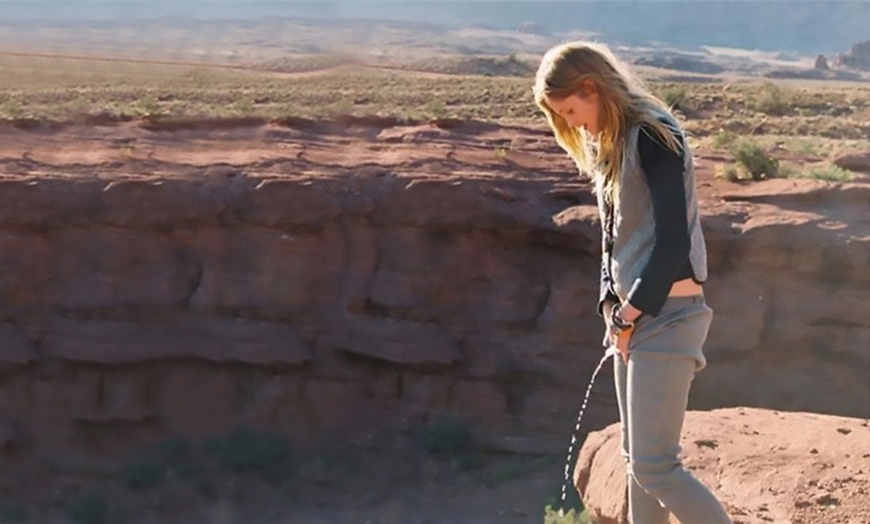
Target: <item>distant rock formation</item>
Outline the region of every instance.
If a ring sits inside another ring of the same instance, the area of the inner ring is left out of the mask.
[[[839,55],[838,60],[839,65],[843,67],[848,67],[865,70],[870,70],[870,40],[853,44],[849,52],[850,53]]]
[[[814,68],[818,70],[829,70],[829,66],[826,56],[819,54],[815,62]]]
[[[725,68],[717,64],[698,58],[686,55],[668,53],[666,54],[655,54],[651,56],[638,58],[633,61],[634,64],[673,70],[684,71],[703,74],[717,74],[725,71]]]
[[[786,68],[776,69],[767,72],[762,75],[767,78],[798,79],[825,80],[840,80],[853,81],[861,79],[861,74],[855,71],[839,69],[833,70],[826,70],[818,68],[810,69]]]

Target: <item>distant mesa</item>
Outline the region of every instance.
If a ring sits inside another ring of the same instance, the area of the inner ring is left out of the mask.
[[[455,75],[465,75],[499,77],[529,77],[535,73],[535,64],[514,54],[507,56],[487,56],[483,55],[431,57],[408,60],[369,60],[370,57],[335,54],[319,54],[321,55],[299,56],[265,61],[254,65],[254,69],[285,73],[298,73],[329,70],[346,66],[385,68],[406,71]]]
[[[764,76],[771,78],[809,79],[824,80],[862,80],[862,74],[858,71],[870,71],[870,41],[864,41],[853,44],[848,54],[839,54],[833,62],[833,68],[825,55],[819,53],[812,69],[799,69],[795,68],[777,69],[767,72]]]
[[[726,68],[702,59],[681,54],[675,53],[671,54],[656,54],[649,56],[636,58],[633,62],[635,64],[673,70],[704,74],[716,74],[724,72]]]
[[[831,70],[827,70],[818,68],[808,69],[785,68],[783,69],[775,69],[764,73],[764,77],[776,79],[793,79],[816,80],[830,80],[853,81],[858,81],[862,80],[861,74],[855,71],[850,71],[841,69]]]
[[[412,61],[400,66],[404,69],[423,72],[446,74],[503,77],[525,77],[532,76],[535,71],[535,65],[512,54],[508,57],[484,56],[430,58]]]
[[[847,54],[842,54],[838,56],[838,66],[870,71],[870,40],[854,43]]]
[[[254,69],[283,73],[298,73],[328,70],[344,66],[357,64],[359,60],[352,56],[344,54],[334,53],[329,54],[325,53],[321,54],[305,55],[274,59],[258,63],[254,65]]]

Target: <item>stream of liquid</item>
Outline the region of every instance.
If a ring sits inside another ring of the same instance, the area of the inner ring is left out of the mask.
[[[570,469],[575,446],[581,423],[594,383],[598,374],[609,357],[619,354],[616,346],[610,346],[605,352],[593,373],[590,381],[587,387],[584,399],[580,409],[568,449],[566,462],[564,470],[564,479],[561,494],[561,500],[563,504],[566,500],[567,492],[567,488],[570,481],[569,476]]]

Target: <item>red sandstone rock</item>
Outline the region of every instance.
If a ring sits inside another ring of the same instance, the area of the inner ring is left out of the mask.
[[[833,160],[834,165],[847,170],[863,173],[870,173],[870,152],[866,151],[854,151],[842,153]]]
[[[92,222],[86,215],[95,208],[101,191],[107,182],[65,177],[61,173],[56,176],[9,178],[0,179],[0,224],[7,225],[45,226],[60,225],[84,225]]]
[[[15,367],[28,364],[37,360],[38,356],[33,346],[26,338],[20,330],[7,324],[0,324],[0,368],[6,368]]]
[[[434,324],[397,319],[355,316],[347,319],[345,333],[324,336],[324,344],[335,351],[344,352],[390,363],[429,367],[433,366],[444,367],[453,365],[461,360],[461,356],[454,343],[443,328]]]
[[[185,363],[166,367],[155,376],[152,386],[151,401],[159,418],[160,425],[168,435],[183,435],[191,437],[209,437],[227,432],[242,420],[239,411],[239,379],[231,369],[218,369]]]
[[[342,249],[345,241],[340,230],[333,228],[318,231],[260,228],[204,228],[185,232],[183,240],[191,258],[201,265],[201,276],[190,297],[192,309],[210,312],[217,311],[261,310],[265,315],[281,317],[305,311],[312,313],[318,308],[334,303],[339,292],[339,276],[348,254]]]
[[[767,522],[791,522],[797,524],[812,524],[822,522],[870,522],[870,452],[870,428],[866,420],[806,413],[787,413],[759,409],[735,408],[688,413],[681,441],[683,461],[687,467],[719,497],[735,524],[761,524]],[[596,522],[627,524],[625,463],[619,453],[619,427],[615,424],[603,430],[590,434],[583,445],[574,473],[575,486]]]
[[[170,306],[187,300],[199,278],[199,269],[194,263],[185,261],[179,241],[153,230],[101,227],[97,228],[66,228],[52,230],[43,237],[48,245],[45,259],[34,262],[47,265],[45,281],[34,283],[32,292],[41,294],[42,304],[76,310],[146,306]]]
[[[42,350],[47,355],[73,361],[107,364],[121,364],[174,358],[193,357],[216,362],[239,362],[253,364],[297,365],[308,363],[311,358],[310,350],[291,327],[281,324],[232,318],[225,319],[213,318],[182,317],[151,325],[105,320],[81,322],[61,321],[54,322],[43,337]]]
[[[63,126],[53,129],[4,127],[0,132],[0,311],[9,330],[4,357],[15,362],[16,375],[0,385],[0,411],[29,435],[40,435],[61,446],[82,443],[83,428],[121,420],[181,433],[219,431],[241,420],[299,435],[351,423],[368,423],[441,409],[460,409],[472,419],[497,429],[510,418],[512,435],[566,436],[588,379],[601,354],[602,320],[595,314],[600,236],[594,196],[546,129],[464,123],[441,129],[362,119],[349,127],[337,122],[296,122],[291,130],[273,124],[214,130],[202,126],[141,128],[134,121],[109,127]],[[870,282],[869,184],[790,180],[732,184],[699,168],[699,192],[711,270],[705,293],[716,314],[706,348],[710,366],[695,379],[693,407],[751,405],[852,415],[865,413],[870,397],[866,371],[870,360]],[[615,419],[612,383],[606,370],[595,390],[584,428],[600,428]],[[257,380],[249,392],[251,368],[286,381]],[[121,157],[117,144],[132,144],[130,153]],[[95,394],[104,382],[110,399]]]
[[[99,194],[93,210],[89,214],[95,222],[121,227],[146,225],[177,228],[189,223],[204,224],[217,221],[219,215],[226,207],[225,201],[232,193],[227,190],[228,180],[215,177],[208,183],[195,180],[168,180],[162,177],[149,176],[138,178],[124,178],[107,181]]]
[[[262,179],[254,188],[240,205],[239,216],[246,222],[270,227],[291,226],[309,226],[321,228],[337,218],[342,212],[342,201],[345,197],[344,193],[332,194],[336,189],[315,180],[305,181],[274,179]]]

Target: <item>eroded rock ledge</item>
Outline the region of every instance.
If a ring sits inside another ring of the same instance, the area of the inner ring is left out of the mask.
[[[414,126],[310,123],[297,127],[258,124],[249,128],[156,130],[131,124],[64,130],[7,130],[0,177],[0,414],[22,439],[44,445],[79,446],[110,434],[118,423],[140,427],[142,438],[159,434],[211,434],[241,423],[271,428],[301,440],[353,427],[358,431],[447,410],[466,415],[481,434],[541,436],[535,446],[561,452],[587,380],[600,355],[601,325],[596,313],[599,234],[594,198],[544,131],[460,123]],[[743,405],[865,416],[870,405],[867,370],[870,357],[868,185],[776,180],[745,187],[714,180],[700,153],[699,182],[712,271],[706,294],[716,314],[707,349],[711,366],[697,377],[692,404],[702,408]],[[606,373],[595,390],[586,428],[601,427],[615,420],[614,400]],[[119,161],[116,141],[135,148]],[[11,146],[27,152],[12,159]]]

